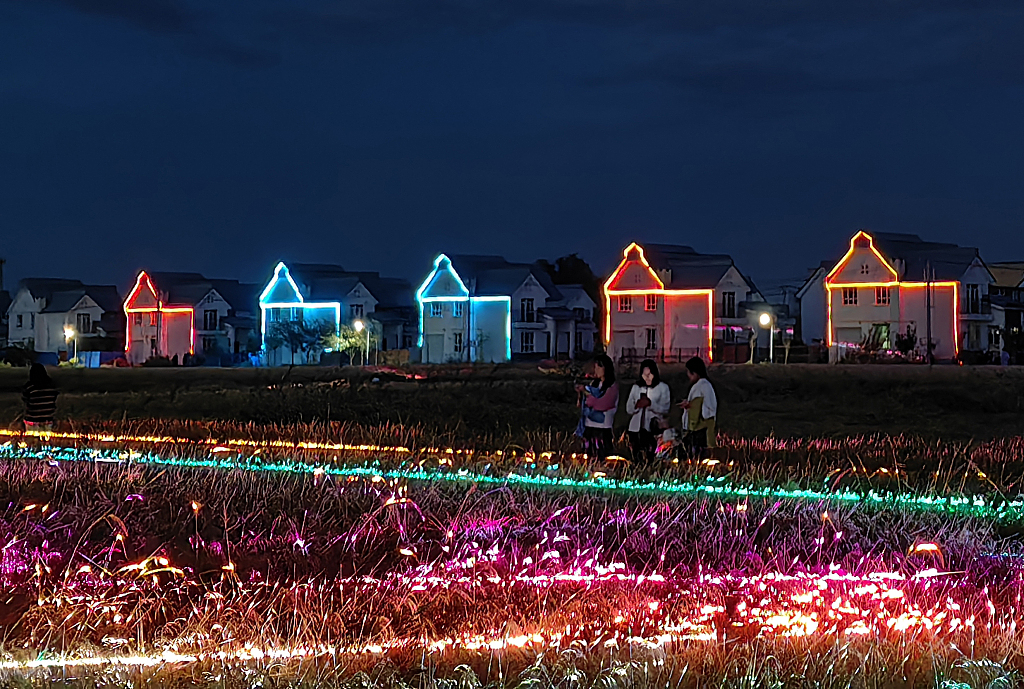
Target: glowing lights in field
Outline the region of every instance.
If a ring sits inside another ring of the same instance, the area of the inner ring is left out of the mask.
[[[439,461],[437,469],[419,465],[389,469],[372,465],[313,464],[293,459],[266,459],[259,455],[230,457],[221,452],[211,452],[207,455],[177,456],[151,451],[109,449],[105,450],[55,446],[32,447],[10,443],[0,444],[0,458],[118,463],[152,466],[301,474],[365,480],[401,480],[424,483],[473,484],[508,486],[533,489],[615,493],[684,498],[746,501],[751,499],[820,502],[862,506],[873,509],[894,509],[976,517],[1011,523],[1024,522],[1024,497],[1009,499],[1000,495],[950,496],[875,491],[794,489],[729,483],[726,478],[707,478],[704,482],[673,479],[650,480],[623,480],[596,473],[584,478],[513,471],[503,474],[488,474],[462,469],[443,469],[448,461]],[[219,445],[260,449],[266,447],[339,450],[346,449],[372,453],[387,449],[366,446],[302,443],[295,444],[251,441],[220,441]],[[172,439],[161,438],[148,441],[137,439],[130,441],[136,444],[163,445],[170,449],[183,444]],[[56,434],[39,433],[44,438],[54,439]],[[211,440],[199,446],[214,444]],[[1,435],[14,435],[9,430]]]
[[[472,347],[479,348],[485,346],[481,343],[473,345],[481,316],[482,309],[489,303],[504,303],[506,310],[504,317],[504,356],[506,361],[510,360],[512,355],[511,344],[512,330],[511,307],[511,295],[497,295],[483,296],[471,295],[469,290],[445,254],[440,254],[435,258],[433,268],[415,293],[419,314],[419,323],[418,346],[422,348],[424,344],[425,322],[425,304],[437,303],[442,304],[462,303],[468,306],[467,320],[463,321],[466,325],[458,327],[457,331],[463,334],[463,351],[469,353],[470,360],[474,359]],[[447,278],[450,282],[444,294],[433,294],[432,290]],[[481,333],[487,338],[492,333]],[[442,330],[446,337],[448,330]]]
[[[664,341],[669,330],[668,321],[669,301],[664,297],[688,297],[707,298],[707,319],[705,324],[692,324],[707,329],[707,360],[711,361],[713,356],[714,320],[714,289],[666,289],[664,284],[646,258],[643,248],[634,241],[623,252],[623,258],[619,265],[603,286],[605,305],[604,337],[606,346],[610,348],[612,335],[612,297],[625,297],[654,295],[661,297],[665,312],[663,322],[659,324],[663,341],[659,349],[669,350],[668,343]],[[626,288],[621,286],[620,282],[628,268],[638,264],[642,266],[650,280],[649,286],[638,288]]]
[[[824,279],[827,303],[826,308],[827,327],[826,336],[828,347],[836,344],[834,319],[833,292],[838,290],[840,294],[845,289],[895,288],[895,294],[890,297],[890,304],[898,304],[902,312],[904,303],[899,297],[901,289],[952,289],[952,335],[954,346],[954,356],[959,355],[959,281],[940,281],[922,282],[901,280],[896,270],[874,245],[874,240],[867,232],[860,230],[850,239],[850,248],[844,256],[832,269]],[[839,281],[834,279],[846,266],[856,253],[856,249],[864,247],[865,242],[868,249],[891,276],[890,280]],[[890,310],[890,305],[886,303],[885,308]],[[936,306],[933,300],[932,307]],[[871,319],[878,320],[877,316]]]
[[[341,301],[332,301],[310,302],[306,301],[298,286],[290,274],[289,270],[283,262],[279,262],[275,268],[273,276],[264,289],[260,296],[262,347],[266,351],[267,325],[267,319],[268,309],[301,309],[305,319],[305,311],[311,311],[317,313],[326,312],[327,317],[318,319],[329,321],[333,317],[335,335],[339,332],[341,316]],[[292,320],[289,312],[289,317],[283,320]],[[280,295],[281,290],[286,293]]]

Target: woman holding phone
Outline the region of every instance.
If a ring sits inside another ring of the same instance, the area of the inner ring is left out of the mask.
[[[630,417],[628,434],[634,461],[648,464],[654,459],[656,447],[656,433],[660,432],[661,423],[668,414],[671,404],[671,392],[669,386],[661,380],[657,365],[653,360],[647,359],[640,364],[640,379],[632,388],[627,401],[626,410]]]
[[[584,431],[583,438],[587,454],[602,460],[610,454],[613,444],[612,428],[619,398],[618,386],[616,382],[613,361],[606,355],[597,355],[594,361],[594,380],[592,385],[577,385],[576,390],[582,397],[582,404]]]

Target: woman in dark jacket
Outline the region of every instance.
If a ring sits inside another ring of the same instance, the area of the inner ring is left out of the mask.
[[[56,405],[56,401],[59,393],[55,385],[42,364],[35,363],[30,367],[29,382],[24,386],[22,395],[25,405],[25,413],[24,417],[25,425],[28,430],[49,430],[52,426]]]

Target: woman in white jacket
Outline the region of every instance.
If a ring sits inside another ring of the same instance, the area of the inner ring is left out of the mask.
[[[669,386],[661,381],[656,363],[649,359],[643,361],[640,366],[641,379],[632,388],[627,401],[626,410],[630,417],[628,435],[634,461],[649,463],[654,459],[656,447],[656,433],[660,433],[661,423],[667,416],[671,405],[671,392]]]
[[[716,423],[718,407],[717,396],[707,377],[706,364],[698,357],[692,357],[685,365],[691,387],[686,400],[678,405],[684,409],[683,422],[683,444],[691,457],[699,457],[706,448],[716,446]]]

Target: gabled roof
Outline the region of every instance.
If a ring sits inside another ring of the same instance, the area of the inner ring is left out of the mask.
[[[669,271],[671,278],[665,289],[708,289],[716,287],[734,263],[732,256],[721,254],[699,254],[691,247],[682,245],[646,244],[642,246],[648,262],[658,272]]]
[[[988,264],[989,270],[995,279],[995,284],[1002,287],[1012,287],[1010,288],[1024,287],[1024,262],[1001,262],[997,263]]]
[[[903,279],[914,281],[925,280],[926,268],[931,267],[937,280],[959,280],[973,262],[980,257],[978,250],[972,247],[961,247],[956,244],[924,241],[917,235],[910,234],[881,232],[872,234],[876,247],[891,261],[898,259],[904,263]]]
[[[341,265],[321,264],[286,264],[285,268],[298,289],[302,299],[314,302],[334,302],[342,300],[358,285],[362,285],[378,303],[377,307],[413,307],[412,286],[405,280],[381,277],[377,272],[358,272],[346,271]],[[280,287],[286,294],[291,288]]]
[[[84,284],[78,280],[55,278],[27,278],[20,281],[19,287],[27,290],[34,299],[43,299],[49,302],[55,292],[69,291],[83,288]]]
[[[43,309],[43,313],[65,313],[72,309],[86,296],[90,297],[104,312],[120,312],[121,300],[116,287],[112,286],[104,286],[84,285],[83,288],[52,293]]]
[[[553,300],[561,300],[562,296],[548,274],[536,264],[512,263],[500,256],[480,255],[456,255],[451,257],[452,266],[470,291],[472,296],[510,296],[532,275]]]
[[[186,272],[155,272],[149,274],[153,287],[167,297],[164,301],[172,305],[187,305],[196,306],[214,289],[229,305],[232,309],[253,312],[259,292],[257,286],[244,284],[236,280],[224,279],[209,279],[198,273]]]

